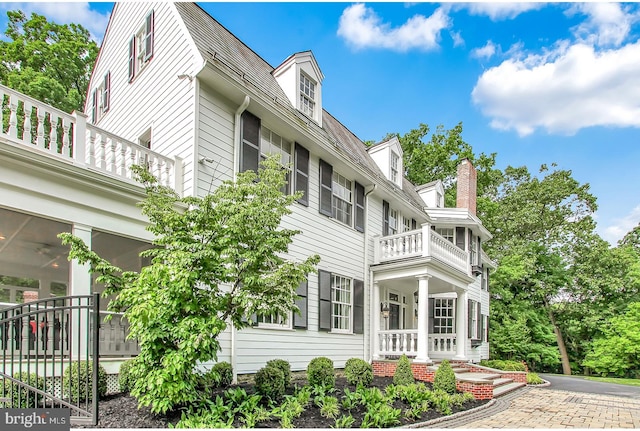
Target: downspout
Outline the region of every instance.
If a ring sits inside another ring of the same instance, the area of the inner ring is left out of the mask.
[[[234,135],[234,158],[233,181],[237,180],[237,175],[239,168],[240,149],[242,144],[241,139],[241,130],[240,119],[242,114],[246,109],[250,102],[250,97],[246,94],[242,103],[235,112]],[[237,363],[236,340],[236,335],[237,329],[231,322],[231,359],[233,383],[237,383]]]
[[[237,173],[239,172],[240,150],[242,145],[241,139],[240,118],[242,114],[246,109],[250,102],[250,97],[247,95],[245,95],[244,100],[235,113],[234,134],[235,138],[234,153],[234,159],[233,180],[235,181],[237,177]]]
[[[364,248],[364,269],[363,274],[368,274],[368,290],[370,294],[368,296],[368,305],[367,309],[371,313],[372,308],[371,305],[371,294],[373,286],[372,273],[369,267],[368,250],[369,237],[368,234],[369,229],[368,208],[369,208],[368,201],[368,196],[377,189],[377,184],[372,184],[370,189],[365,191],[364,197],[365,199],[365,226],[363,238]],[[372,319],[370,314],[369,318],[370,322],[369,336],[370,340],[368,351],[366,348],[363,354],[364,360],[369,362],[371,359],[371,352],[374,340],[374,335],[372,335]]]

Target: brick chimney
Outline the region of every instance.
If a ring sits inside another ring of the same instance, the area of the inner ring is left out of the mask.
[[[465,158],[459,163],[457,170],[457,195],[456,208],[467,208],[471,214],[476,215],[477,185],[477,174],[476,170],[470,161]]]

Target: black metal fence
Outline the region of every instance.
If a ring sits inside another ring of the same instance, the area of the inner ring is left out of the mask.
[[[0,310],[0,351],[2,367],[0,371],[0,407],[25,408],[70,408],[72,423],[97,425],[98,416],[98,375],[99,341],[98,333],[100,324],[99,295],[57,297],[33,301]]]

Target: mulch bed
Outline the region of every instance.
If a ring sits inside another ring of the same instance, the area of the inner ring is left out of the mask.
[[[99,421],[97,426],[87,426],[86,428],[167,428],[169,424],[175,425],[181,419],[182,410],[177,410],[164,415],[153,414],[148,407],[138,408],[137,400],[127,394],[116,394],[105,397],[99,401]],[[326,418],[320,415],[320,409],[311,401],[299,418],[294,419],[293,423],[296,428],[330,428],[335,426],[335,420]],[[430,409],[419,418],[412,420],[408,420],[402,415],[400,425],[422,422],[443,416],[434,409]],[[339,377],[336,381],[336,391],[332,394],[340,400],[344,392],[344,388],[348,388],[353,391],[354,387],[347,384],[346,379]],[[380,388],[383,392],[387,385],[393,384],[393,379],[389,377],[375,377],[371,386]],[[360,407],[350,411],[355,420],[354,427],[359,427],[366,410]],[[467,402],[461,409],[453,408],[453,413],[474,408],[486,403],[486,400],[476,401]],[[278,418],[258,424],[258,428],[281,428]],[[253,385],[246,383],[230,387],[243,387],[248,393],[253,392]],[[407,407],[398,399],[393,407],[403,409]],[[302,380],[292,382],[300,387],[306,383]],[[227,388],[216,391],[221,395]],[[294,389],[290,389],[287,393],[292,394]],[[85,428],[77,425],[75,428]]]

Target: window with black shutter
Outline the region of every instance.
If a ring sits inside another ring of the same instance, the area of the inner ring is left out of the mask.
[[[466,250],[465,241],[465,228],[463,227],[456,227],[456,234],[455,243],[457,247],[463,250]]]
[[[301,313],[294,313],[293,323],[293,327],[297,329],[307,329],[308,323],[308,280],[304,279],[300,284],[296,290],[296,295],[299,297],[295,299],[295,304],[299,309]]]
[[[384,200],[383,201],[383,230],[382,235],[385,236],[389,235],[389,219],[390,207],[388,202]]]
[[[247,111],[244,111],[241,117],[242,126],[241,129],[241,141],[240,172],[251,170],[258,173],[258,166],[260,158],[259,142],[260,136],[260,119],[254,115]]]
[[[301,192],[304,194],[296,201],[308,207],[309,203],[308,193],[309,175],[309,151],[297,143],[295,145],[294,163],[295,177],[295,192]]]
[[[103,85],[104,87],[102,96],[103,100],[103,104],[102,111],[104,113],[108,111],[110,106],[110,93],[111,95],[110,86],[110,72],[107,72],[107,73],[104,78],[104,82]]]
[[[360,232],[364,232],[365,228],[365,197],[364,186],[356,182],[355,181],[355,229]]]
[[[361,280],[357,280],[353,279],[353,334],[364,334],[364,282]]]
[[[416,220],[412,218],[411,221],[411,228],[412,230],[416,230],[417,228],[417,222]],[[434,228],[435,228],[435,226],[431,226]]]
[[[333,170],[332,165],[320,159],[320,203],[319,212],[330,217],[332,216],[332,184]]]
[[[331,331],[331,273],[323,270],[319,270],[318,273],[319,299],[319,330],[324,331]]]

